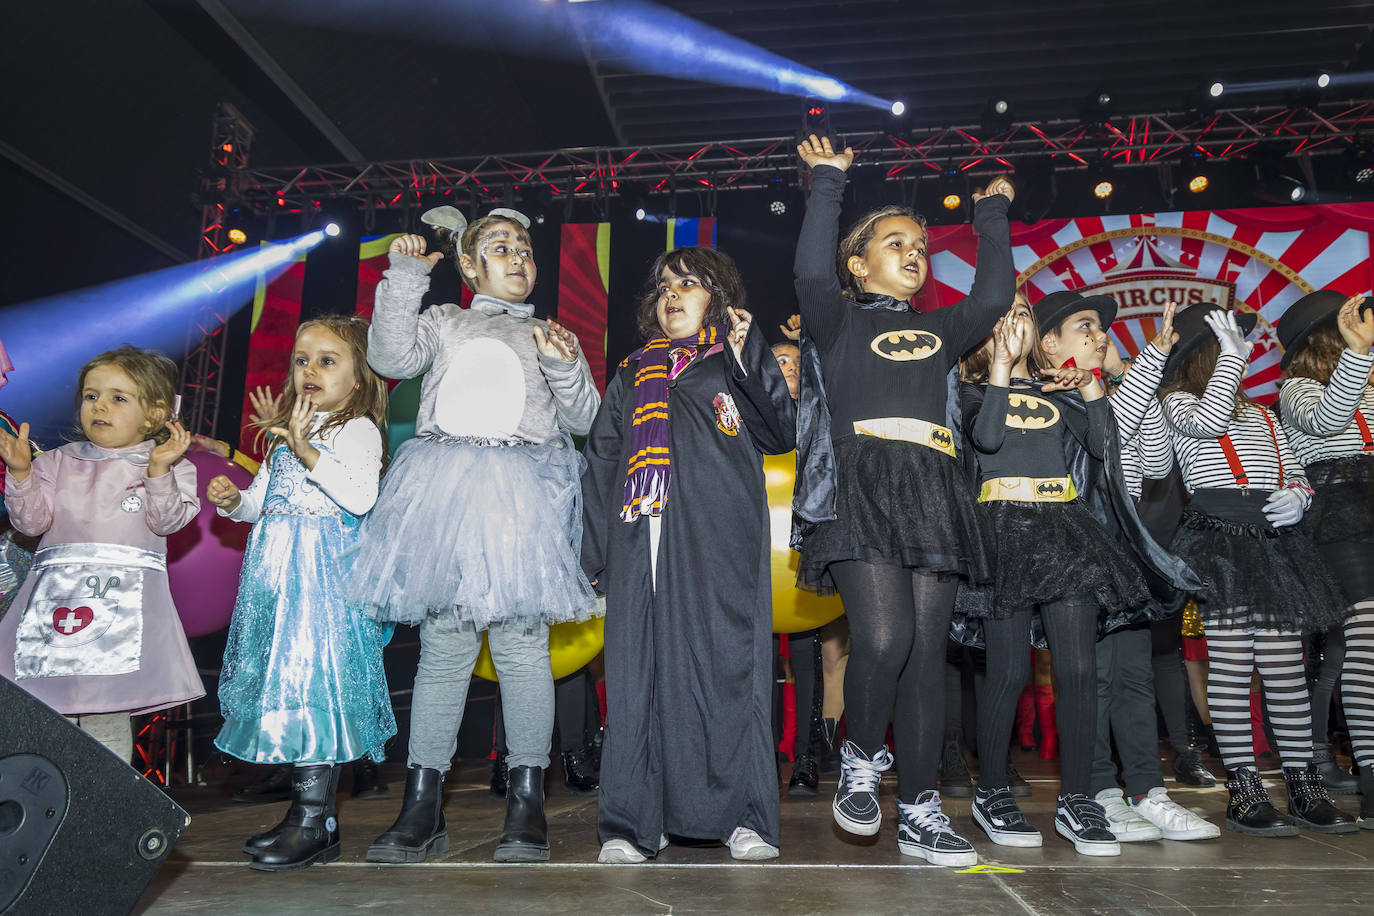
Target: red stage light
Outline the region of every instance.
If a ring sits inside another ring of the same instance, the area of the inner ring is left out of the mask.
[[[815,106],[809,109],[808,114],[813,117],[818,117],[824,115],[824,108],[817,106]]]

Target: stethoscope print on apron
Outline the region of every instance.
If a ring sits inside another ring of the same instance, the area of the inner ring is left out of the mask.
[[[59,545],[36,552],[30,576],[35,584],[16,631],[15,670],[17,679],[74,676],[130,674],[139,671],[143,631],[144,574],[151,570],[165,573],[165,555],[122,545],[88,543]]]

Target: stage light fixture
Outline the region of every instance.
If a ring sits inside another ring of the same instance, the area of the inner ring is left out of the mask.
[[[769,203],[769,212],[774,215],[781,216],[786,213],[786,204],[783,200],[775,199]]]
[[[1096,100],[1097,105],[1100,107],[1105,108],[1110,106],[1112,102],[1112,96],[1107,92],[1103,91],[1098,93]]]
[[[905,112],[906,108],[904,101],[897,100],[892,102],[890,110],[893,116],[898,117],[902,116]]]
[[[1213,98],[1220,98],[1225,89],[1224,85],[1219,81],[1211,83],[1208,91],[1210,96]]]
[[[1327,73],[1321,73],[1317,78],[1316,83],[1317,87],[1321,89],[1327,88],[1331,81],[1331,76]]]
[[[328,222],[323,228],[325,235],[332,238],[337,236],[341,233],[341,228],[339,224],[334,222]]]
[[[227,231],[227,236],[230,242],[236,245],[241,245],[247,241],[247,234],[243,229],[237,228],[233,228]]]
[[[942,200],[942,205],[946,210],[951,211],[957,210],[962,204],[962,196],[956,193],[947,193]]]
[[[645,219],[647,214],[645,208],[641,206],[636,209],[634,214],[636,220],[641,221]]]
[[[1296,179],[1289,178],[1288,180],[1293,182],[1293,186],[1289,191],[1289,199],[1294,203],[1302,202],[1308,195],[1308,189],[1302,182]]]
[[[1014,118],[1011,103],[1005,98],[989,98],[985,104],[981,117],[981,126],[985,134],[998,134],[1006,132],[1011,126]]]
[[[1209,184],[1209,177],[1205,174],[1199,173],[1190,178],[1187,186],[1189,191],[1193,193],[1199,193],[1206,190]]]
[[[1115,190],[1114,184],[1110,179],[1102,178],[1097,181],[1093,187],[1093,194],[1097,199],[1105,201],[1111,197]]]

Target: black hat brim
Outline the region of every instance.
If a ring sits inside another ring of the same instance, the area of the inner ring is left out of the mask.
[[[1040,333],[1044,335],[1056,331],[1065,320],[1072,315],[1082,311],[1093,311],[1098,314],[1100,323],[1104,330],[1109,329],[1114,322],[1118,307],[1116,298],[1106,294],[1067,299],[1043,316],[1037,314],[1036,318]]]
[[[1162,382],[1167,383],[1173,376],[1189,354],[1210,339],[1215,339],[1215,334],[1205,323],[1199,322],[1200,327],[1187,329],[1185,334],[1181,333],[1180,338],[1172,347],[1165,365]],[[1258,313],[1236,311],[1237,323],[1245,336],[1249,335],[1258,324]],[[1219,308],[1203,309],[1207,312],[1220,310]]]
[[[1301,298],[1288,307],[1278,324],[1280,329],[1279,338],[1284,350],[1280,362],[1280,368],[1286,371],[1290,362],[1306,343],[1308,337],[1326,323],[1335,321],[1347,297],[1334,291],[1319,290]],[[1296,318],[1306,301],[1311,301],[1320,303],[1314,313],[1309,315],[1304,325],[1286,340],[1288,327],[1283,324],[1286,319]]]

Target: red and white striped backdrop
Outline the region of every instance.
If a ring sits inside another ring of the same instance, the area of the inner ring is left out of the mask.
[[[1280,356],[1274,326],[1291,303],[1313,289],[1332,288],[1352,296],[1374,289],[1374,203],[1217,211],[1191,211],[1092,217],[1012,225],[1014,264],[1033,301],[1055,290],[1071,289],[1115,295],[1120,307],[1112,332],[1122,350],[1133,354],[1153,336],[1163,305],[1172,298],[1185,306],[1210,300],[1260,315],[1246,388],[1251,395],[1266,403],[1276,398]],[[965,296],[973,280],[976,243],[969,226],[930,228],[931,276],[918,301],[923,309],[951,304]]]

